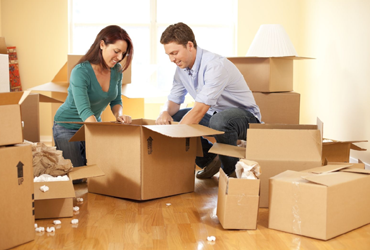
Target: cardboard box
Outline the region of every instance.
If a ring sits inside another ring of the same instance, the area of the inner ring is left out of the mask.
[[[367,142],[367,140],[351,141],[341,141],[329,139],[324,139],[323,144],[322,162],[324,163],[326,158],[328,162],[349,162],[350,158],[350,150],[365,151],[367,150],[365,149],[360,147],[354,144],[354,143]]]
[[[7,48],[4,37],[0,37],[0,93],[3,92],[10,92],[10,86],[9,67],[9,57],[7,52]]]
[[[309,173],[305,173],[293,171],[286,171],[270,179],[270,189],[269,228],[319,239],[327,240],[350,231],[357,228],[370,223],[370,214],[368,210],[370,203],[370,170],[351,168],[346,168],[342,165],[337,166],[327,165],[318,169],[314,169]]]
[[[72,180],[75,180],[85,178],[95,177],[104,175],[104,173],[98,166],[94,165],[87,165],[89,166],[78,167],[74,168],[68,175],[70,179],[69,181],[43,182],[34,182],[35,206],[35,218],[38,219],[54,218],[71,217],[73,216],[73,198],[75,197],[75,193],[73,185]],[[44,185],[49,186],[49,191],[43,193],[39,188]]]
[[[20,107],[23,102],[29,94],[29,90],[24,92],[0,93],[0,115],[1,119],[0,126],[0,146],[5,145],[10,145],[14,144],[23,143],[22,119],[21,116],[21,107]]]
[[[229,60],[236,65],[236,66],[243,75],[251,91],[258,92],[280,92],[293,91],[293,60],[308,59],[312,58],[302,57],[288,56],[290,57],[266,57],[268,58],[260,57],[228,57]]]
[[[262,115],[262,121],[266,123],[285,124],[299,124],[300,106],[300,94],[295,92],[268,93],[254,92],[253,93],[256,103],[259,107]]]
[[[31,145],[20,144],[14,146],[0,147],[0,157],[1,161],[0,174],[0,209],[1,213],[0,220],[0,249],[8,249],[30,241],[34,240],[35,236],[34,221],[35,223],[33,203],[33,176],[32,153],[32,149]]]
[[[319,119],[316,125],[293,125],[251,124],[247,132],[247,149],[228,145],[218,144],[210,149],[210,152],[218,154],[236,157],[258,162],[261,168],[261,174],[260,179],[261,183],[260,200],[260,207],[268,207],[269,178],[278,174],[286,170],[294,170],[299,171],[321,166],[322,138],[322,124]]]
[[[71,140],[79,141],[86,140],[86,155],[88,164],[96,164],[104,170],[105,176],[89,180],[88,187],[89,192],[136,200],[146,200],[190,192],[194,191],[195,158],[201,149],[200,136],[220,134],[224,133],[199,125],[155,125],[155,120],[137,119],[129,125],[106,122],[86,123],[75,135]]]
[[[221,224],[224,229],[257,229],[257,222],[259,203],[260,180],[241,179],[235,178],[229,178],[222,169],[220,171],[217,210],[217,215]]]
[[[40,142],[40,126],[39,103],[57,103],[59,104],[64,102],[41,94],[32,93],[25,99],[21,106],[21,110],[23,125],[24,125],[23,132],[24,139],[33,142]]]

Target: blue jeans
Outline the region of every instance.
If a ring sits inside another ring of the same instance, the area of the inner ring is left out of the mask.
[[[220,143],[237,146],[237,139],[243,140],[247,140],[247,130],[249,127],[249,123],[259,123],[259,121],[253,114],[248,111],[236,108],[232,108],[216,113],[212,116],[206,113],[205,115],[199,123],[200,124],[220,131],[224,131],[225,133],[221,135],[217,135],[213,136],[219,144]],[[203,157],[196,157],[196,164],[202,168],[206,167],[217,155],[208,152],[213,144],[203,137],[201,139],[203,150]],[[239,159],[234,157],[219,155],[222,164],[221,166],[225,173],[229,175],[235,171],[235,166]],[[180,110],[171,117],[176,121],[180,121],[185,114],[191,110],[190,108]]]
[[[73,165],[73,167],[78,167],[86,165],[85,142],[83,141],[73,142],[69,142],[70,138],[79,130],[76,130],[68,129],[54,122],[53,129],[53,135],[55,143],[57,149],[62,151],[63,157],[66,159],[70,159]]]

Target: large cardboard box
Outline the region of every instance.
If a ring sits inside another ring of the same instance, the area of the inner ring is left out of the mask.
[[[35,218],[38,219],[54,218],[71,217],[73,216],[73,198],[75,197],[75,193],[72,181],[78,179],[95,177],[105,175],[102,171],[98,166],[94,165],[87,165],[89,166],[78,167],[74,168],[73,171],[68,174],[70,181],[43,182],[34,182],[35,206]],[[49,186],[49,191],[43,193],[39,188],[44,185]]]
[[[34,221],[35,221],[33,203],[33,176],[32,153],[32,149],[31,145],[20,144],[14,146],[0,147],[0,157],[1,161],[0,174],[0,209],[1,213],[0,220],[0,249],[7,249],[34,240],[35,236]]]
[[[7,52],[7,48],[4,37],[0,37],[0,93],[3,92],[10,92],[10,87],[9,68],[9,57]]]
[[[21,116],[21,105],[26,98],[29,94],[29,90],[24,92],[0,93],[0,115],[1,119],[0,126],[0,146],[5,145],[10,145],[19,143],[23,143],[22,119]]]
[[[62,101],[52,98],[42,94],[38,94],[32,93],[25,99],[21,105],[21,110],[23,125],[24,125],[23,132],[24,139],[33,142],[40,142],[40,120],[39,107],[40,103],[56,103],[60,104]]]
[[[137,119],[129,125],[105,122],[87,123],[79,130],[71,140],[79,141],[86,140],[86,155],[88,164],[96,164],[104,170],[105,176],[89,180],[88,187],[89,192],[137,200],[146,200],[190,192],[194,191],[195,158],[201,149],[200,136],[220,134],[224,133],[199,125],[155,125],[155,120]]]
[[[229,178],[222,169],[220,171],[217,210],[217,215],[221,224],[224,229],[257,229],[257,222],[259,203],[260,180],[243,179],[235,178]]]
[[[318,120],[317,125],[300,125],[266,124],[251,124],[247,132],[247,144],[246,149],[238,147],[216,143],[210,150],[210,152],[218,154],[242,158],[249,160],[258,162],[261,168],[261,174],[260,179],[261,183],[260,200],[260,207],[268,207],[269,178],[287,170],[294,170],[299,171],[321,166],[322,138],[322,122]]]
[[[350,150],[365,151],[367,150],[365,149],[360,147],[354,144],[354,143],[367,142],[367,140],[351,141],[341,141],[329,139],[324,139],[323,144],[322,162],[324,163],[325,159],[330,162],[349,162],[350,158]]]
[[[293,60],[310,59],[306,57],[300,57],[291,56],[287,57],[228,57],[229,60],[236,65],[236,66],[243,75],[251,91],[258,92],[280,92],[293,91]]]
[[[262,121],[266,123],[285,124],[299,124],[300,106],[300,94],[295,92],[268,93],[257,92],[253,92],[256,103],[259,107],[262,115]]]
[[[319,239],[327,240],[367,224],[370,223],[370,214],[368,210],[370,203],[370,170],[354,168],[346,168],[342,165],[337,166],[327,165],[318,169],[314,169],[309,173],[305,173],[293,171],[287,171],[275,176],[270,179],[270,189],[269,228]]]

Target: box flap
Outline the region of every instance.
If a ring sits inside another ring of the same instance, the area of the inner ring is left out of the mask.
[[[52,82],[57,83],[69,83],[69,80],[67,76],[68,65],[67,61],[54,77],[52,80]]]
[[[71,181],[59,181],[55,182],[35,182],[34,185],[34,190],[35,200],[57,199],[62,198],[71,198],[75,197],[75,191],[73,185]],[[49,190],[46,192],[41,192],[40,187],[44,185],[49,186]]]
[[[219,181],[225,183],[226,183],[226,195],[251,196],[257,196],[259,195],[260,185],[260,180],[241,179],[237,178],[230,178],[225,174],[223,170],[220,171],[220,176]]]
[[[328,165],[327,165],[320,167],[308,170],[306,171],[309,172],[319,174],[325,173],[334,172],[347,168],[351,166],[351,164],[340,164],[338,165],[332,164]]]
[[[351,177],[347,174],[339,172],[331,172],[333,173],[314,174],[306,175],[301,177],[301,178],[314,183],[330,187],[330,186],[334,186],[340,184],[341,184],[354,178],[348,178]]]
[[[56,82],[50,82],[30,88],[27,90],[36,91],[42,91],[59,92],[66,93],[68,92],[68,88],[69,84],[66,82],[54,83]]]
[[[354,168],[346,168],[348,169],[344,169],[340,171],[343,172],[356,173],[361,174],[366,174],[370,175],[370,170],[366,169]]]
[[[222,155],[230,156],[238,158],[245,158],[246,153],[246,149],[243,147],[234,146],[220,143],[214,143],[210,150],[208,151],[211,153]]]
[[[69,142],[76,141],[85,141],[85,126],[81,126],[81,127],[75,134],[75,135],[70,138]]]
[[[23,92],[16,92],[4,93],[0,93],[0,105],[7,105],[18,104],[20,105],[27,97],[30,93],[30,91],[25,91]]]
[[[55,99],[56,98],[52,98],[48,96],[41,94],[39,94],[39,102],[50,103],[63,103],[63,101]]]
[[[317,129],[317,125],[308,125],[282,124],[264,124],[254,123],[250,123],[249,126],[250,129],[294,129],[300,130],[309,129],[314,130],[312,129]]]
[[[84,166],[80,167],[75,167],[69,174],[70,179],[75,180],[79,179],[86,178],[101,176],[105,175],[104,173],[97,165],[93,164],[93,165]]]
[[[295,60],[312,59],[316,59],[315,58],[309,57],[293,56],[276,57],[265,57],[249,56],[245,56],[243,57],[227,57],[228,59],[231,58],[231,59],[236,58],[236,59],[239,58],[271,58],[278,59]]]
[[[166,136],[174,138],[180,138],[197,137],[201,136],[210,135],[222,134],[225,132],[215,130],[198,124],[194,124],[188,125],[179,124],[177,125],[148,125],[142,126],[148,129]]]

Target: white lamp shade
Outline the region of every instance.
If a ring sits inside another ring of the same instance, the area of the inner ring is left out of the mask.
[[[264,24],[266,25],[261,25],[246,55],[246,56],[251,57],[278,57],[293,56],[297,56],[297,53],[292,43],[291,42],[289,37],[285,30],[281,25],[277,24]]]

